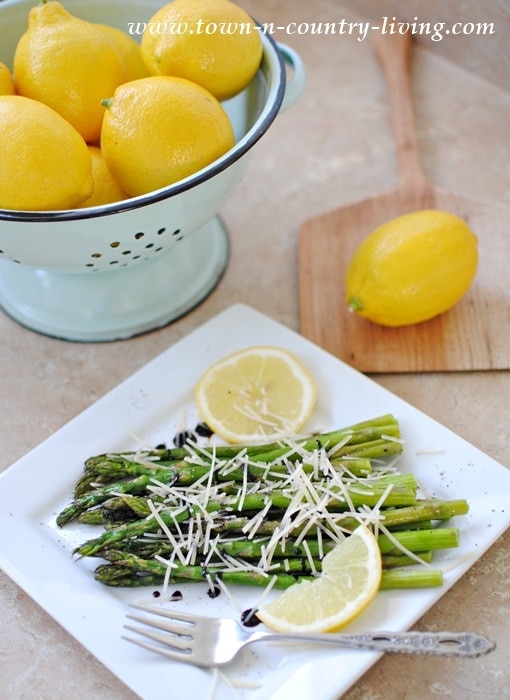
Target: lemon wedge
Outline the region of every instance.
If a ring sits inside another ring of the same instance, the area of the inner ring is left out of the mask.
[[[259,441],[272,441],[297,434],[312,414],[316,399],[316,385],[314,379],[298,358],[285,349],[268,346],[252,346],[237,352],[213,364],[200,379],[195,388],[195,399],[200,415],[214,433],[230,443],[247,444]]]
[[[293,585],[284,591],[280,596],[257,611],[257,617],[266,625],[276,631],[289,633],[293,632],[308,633],[333,632],[345,626],[365,610],[374,598],[379,589],[382,571],[381,556],[376,537],[366,525],[360,525],[354,532],[339,544],[324,557],[321,576],[312,581],[304,580]]]

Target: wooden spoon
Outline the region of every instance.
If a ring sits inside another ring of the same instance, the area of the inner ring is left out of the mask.
[[[454,194],[429,182],[422,168],[416,134],[410,87],[411,35],[377,35],[375,50],[385,74],[389,90],[400,182],[395,189],[352,205],[340,208],[306,221],[299,231],[299,293],[301,334],[363,372],[392,372],[497,369],[510,368],[510,291],[506,281],[510,259],[510,208],[501,204],[485,202]],[[379,225],[404,213],[427,208],[447,210],[463,218],[478,236],[480,260],[476,279],[470,290],[453,309],[427,322],[400,328],[390,328],[379,326],[348,311],[345,299],[345,273],[347,265],[361,240]]]

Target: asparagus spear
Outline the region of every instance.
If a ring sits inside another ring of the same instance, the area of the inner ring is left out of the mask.
[[[394,534],[395,541],[408,551],[416,552],[458,547],[458,530],[454,528],[398,532]],[[319,561],[327,553],[333,549],[336,544],[332,539],[321,543],[317,539],[307,538],[299,543],[290,539],[280,542],[272,552],[272,560],[291,557],[305,557],[310,556]],[[254,540],[231,540],[219,541],[215,548],[218,554],[244,560],[261,560],[270,542],[269,538]],[[138,541],[139,547],[131,547],[132,552],[144,553],[145,557],[157,554],[163,557],[170,557],[173,551],[173,546],[168,540]],[[378,542],[381,553],[396,556],[401,555],[402,551],[385,535],[378,535]],[[102,557],[108,557],[103,552]]]
[[[378,543],[381,553],[386,554],[397,554],[402,551],[401,547],[409,551],[433,550],[458,547],[459,541],[459,532],[457,528],[437,528],[434,529],[399,531],[392,533],[392,540],[386,535],[382,534],[378,536]]]
[[[322,559],[336,544],[332,541],[319,542],[315,539],[307,539],[302,542],[288,541],[279,544],[271,554],[270,565],[271,571],[288,570],[288,561],[297,563],[290,570],[305,573],[314,573],[322,570]],[[237,560],[259,568],[266,568],[268,562],[264,562],[266,550],[270,543],[269,539],[256,541],[232,540],[215,543],[212,557],[208,556],[208,566],[222,561]],[[141,562],[159,557],[170,560],[175,552],[169,540],[129,540],[121,549],[113,547],[101,552],[101,557],[113,563],[122,564],[125,553],[131,556],[130,562]],[[457,531],[453,529],[447,531],[422,531],[423,536],[416,536],[415,532],[397,534],[396,540],[417,556],[422,561],[431,561],[432,550],[456,546],[458,542]],[[397,548],[385,552],[384,543],[388,539],[380,535],[380,547],[382,555],[382,564],[384,568],[405,566],[416,563],[417,559],[404,554]],[[187,562],[195,565],[198,557],[197,552],[181,552]],[[430,546],[428,552],[423,548]]]
[[[218,576],[224,583],[234,585],[265,586],[275,577],[275,588],[284,589],[302,579],[313,580],[314,576],[304,572],[303,562],[299,559],[293,559],[268,574],[259,573],[255,570],[233,571],[222,571],[212,566],[208,569],[198,566],[173,566],[168,583],[175,584],[186,582],[203,582],[207,580],[207,572],[213,581]],[[162,585],[168,573],[166,564],[156,559],[144,560],[134,555],[119,555],[119,564],[100,564],[95,571],[95,579],[109,586],[134,587],[141,585]],[[442,584],[442,571],[424,568],[423,569],[383,570],[379,589],[428,587]]]
[[[291,450],[284,441],[259,445],[247,445],[207,446],[200,449],[200,456],[212,460],[230,460],[242,454],[256,462],[273,462],[282,457],[290,460],[300,459],[303,452],[310,452],[323,448],[331,449],[347,440],[345,444],[335,453],[335,457],[352,453],[351,446],[362,445],[361,450],[369,449],[369,443],[377,441],[378,452],[370,458],[381,458],[388,455],[402,452],[403,447],[400,441],[400,430],[398,422],[392,414],[386,414],[338,430],[317,434],[305,439],[297,440],[298,450]],[[148,458],[157,458],[164,463],[186,459],[190,457],[190,449],[186,447],[176,447],[144,451],[143,454]],[[109,459],[125,456],[137,456],[138,452],[126,452],[119,455],[105,454],[89,458],[85,464],[86,471],[93,470],[96,463]]]
[[[153,483],[155,478],[165,483],[170,484],[175,480],[175,473],[168,471],[163,472],[156,472],[152,474],[141,475],[129,481],[123,482],[116,482],[74,500],[57,515],[56,522],[60,528],[79,516],[83,512],[107,500],[112,494],[125,493],[138,494],[146,492],[147,487]]]
[[[138,540],[130,540],[123,544],[121,548],[113,548],[102,551],[101,556],[108,561],[117,563],[122,561],[122,552],[127,552],[143,559],[151,559],[157,556],[168,559],[172,556],[173,550],[171,543],[164,539],[146,540],[142,538]],[[241,547],[238,549],[229,545],[234,544],[230,541],[226,546],[218,545],[217,548],[219,552],[233,556],[237,556],[247,561],[253,560],[258,561],[261,555],[261,550],[251,550],[250,545],[245,548]],[[399,552],[381,554],[383,568],[387,568],[407,566],[417,564],[416,559]],[[330,542],[325,542],[320,548],[316,540],[306,540],[307,546],[313,557],[315,570],[321,570],[321,557],[331,550],[334,545]],[[280,559],[286,559],[299,557],[302,566],[306,566],[306,561],[303,557],[304,551],[302,545],[295,549],[289,546],[285,548],[285,555],[279,550],[273,554],[272,562],[276,562]],[[432,550],[426,551],[415,549],[414,552],[421,561],[428,563],[432,561]]]
[[[212,464],[210,459],[198,464],[189,459],[172,462],[158,461],[148,466],[146,462],[147,453],[125,459],[123,464],[119,456],[112,459],[102,459],[93,470],[86,471],[75,487],[74,497],[78,498],[96,490],[98,486],[146,474],[154,476],[158,472],[164,473],[167,468],[172,475],[175,471],[178,483],[183,486],[190,485],[209,474]],[[239,481],[243,480],[246,468],[250,479],[254,481],[265,479],[269,476],[276,480],[280,474],[284,479],[289,472],[286,460],[272,463],[267,461],[261,462],[242,456],[227,460],[215,460],[214,481],[218,482],[235,480]],[[369,476],[372,471],[372,465],[369,457],[335,457],[330,459],[330,464],[336,471],[355,477]],[[306,474],[312,474],[316,468],[304,462],[300,467]],[[370,443],[369,448],[378,451],[377,445]],[[238,464],[238,468],[231,468],[234,463]]]
[[[465,515],[470,507],[464,499],[446,501],[432,500],[420,500],[413,506],[381,510],[382,523],[390,530],[395,531],[399,529],[431,529],[433,525],[432,521],[444,521],[456,516]],[[79,516],[79,523],[111,527],[149,516],[151,512],[147,497],[140,497],[127,494],[108,498],[100,508],[87,510]],[[250,519],[246,514],[222,519],[214,523],[211,531],[215,534],[229,532],[242,534]],[[257,534],[261,536],[272,535],[280,527],[281,521],[266,519],[259,526]],[[336,524],[344,530],[354,530],[358,525],[360,520],[351,516],[336,517]],[[309,534],[314,535],[318,529],[314,526],[304,525],[296,525],[290,536],[297,536],[306,526]],[[176,529],[170,524],[170,529]]]

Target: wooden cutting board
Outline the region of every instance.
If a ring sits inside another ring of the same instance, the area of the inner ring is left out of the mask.
[[[396,328],[382,327],[349,312],[345,300],[345,274],[348,263],[360,241],[370,232],[375,212],[382,223],[393,217],[392,211],[385,212],[382,197],[376,197],[374,213],[374,200],[368,199],[351,211],[357,216],[346,217],[346,210],[338,210],[304,223],[300,231],[299,244],[299,276],[300,330],[303,335],[360,371],[370,373],[510,369],[510,209],[502,205],[466,200],[466,209],[462,209],[458,195],[454,199],[454,205],[446,192],[440,207],[464,218],[479,238],[479,267],[475,281],[465,297],[451,310],[429,321],[412,326]],[[401,214],[421,208],[421,204],[403,196]]]
[[[298,250],[300,330],[303,335],[360,371],[370,373],[481,370],[510,369],[510,207],[456,195],[428,182],[421,167],[414,125],[408,78],[409,43],[403,38],[375,46],[388,81],[401,183],[393,190],[306,221],[300,229]],[[479,265],[476,278],[469,291],[456,306],[445,313],[424,323],[398,328],[382,327],[349,312],[345,299],[345,275],[347,266],[357,246],[376,227],[401,214],[425,208],[443,209],[462,217],[477,235],[479,242]]]

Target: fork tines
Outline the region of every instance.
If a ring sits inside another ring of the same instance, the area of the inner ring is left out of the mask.
[[[157,617],[149,619],[142,616],[128,614],[127,617],[137,622],[147,625],[149,627],[140,627],[129,625],[123,625],[127,629],[165,646],[151,644],[141,639],[125,636],[124,639],[147,649],[164,655],[173,659],[192,654],[193,637],[190,633],[195,626],[195,616],[160,608],[144,604],[131,604],[131,607],[151,613]],[[169,621],[158,619],[158,617],[164,617]],[[162,630],[162,632],[157,632],[154,628]]]

